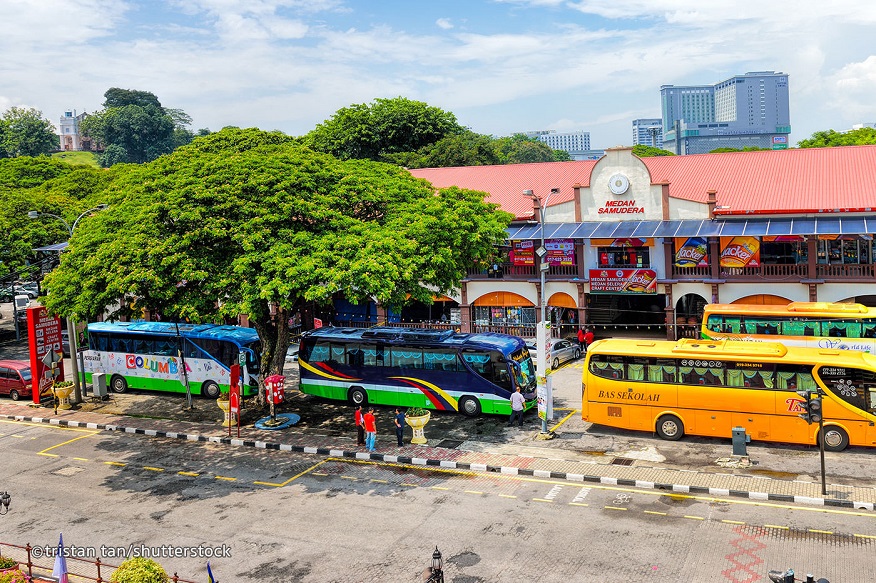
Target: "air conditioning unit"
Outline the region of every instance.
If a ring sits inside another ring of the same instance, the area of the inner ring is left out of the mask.
[[[105,373],[94,373],[92,376],[92,398],[98,398],[102,400],[107,398],[107,387]]]

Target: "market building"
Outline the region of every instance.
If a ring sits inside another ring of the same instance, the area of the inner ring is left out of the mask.
[[[876,307],[873,235],[876,231],[876,146],[851,147],[637,158],[630,148],[609,149],[599,160],[514,165],[421,169],[410,171],[438,187],[455,186],[488,192],[488,199],[516,216],[496,263],[486,269],[471,269],[454,301],[456,324],[465,331],[492,330],[533,337],[541,301],[545,301],[555,335],[567,336],[583,324],[599,328],[651,328],[670,338],[694,334],[704,305],[709,302],[786,303],[792,301],[858,302]],[[540,266],[547,263],[542,290]],[[542,236],[546,253],[539,258]]]

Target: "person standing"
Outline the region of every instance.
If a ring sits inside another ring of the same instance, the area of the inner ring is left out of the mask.
[[[365,414],[363,419],[364,423],[364,428],[366,436],[366,447],[368,451],[375,451],[376,433],[376,421],[373,407]]]
[[[592,329],[588,328],[584,334],[584,351],[586,351],[589,346],[594,340],[594,334]]]
[[[512,413],[507,426],[513,426],[515,419],[518,421],[518,426],[522,428],[524,405],[525,401],[519,386],[518,386],[513,394],[510,397]]]
[[[402,413],[398,407],[394,410],[396,414],[394,420],[398,447],[403,447],[403,437],[405,421],[405,416],[403,412]]]
[[[357,445],[362,446],[366,445],[365,440],[364,417],[361,405],[356,407],[355,414],[355,421],[357,433]]]
[[[579,328],[577,334],[577,338],[579,346],[583,352],[584,348],[585,350],[585,334],[583,328]]]

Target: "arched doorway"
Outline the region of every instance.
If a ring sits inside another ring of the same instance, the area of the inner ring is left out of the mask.
[[[526,338],[535,337],[536,309],[535,304],[521,295],[512,292],[500,291],[494,291],[481,296],[472,303],[473,315],[473,332],[497,332],[510,334]]]
[[[695,338],[699,338],[699,329],[705,305],[709,303],[707,300],[698,294],[692,293],[683,295],[676,303],[675,308],[676,321],[675,334],[676,338],[680,338],[684,337]]]
[[[569,294],[562,292],[556,292],[549,298],[547,303],[553,336],[563,338],[574,337],[579,326],[577,310],[577,306],[574,299]]]

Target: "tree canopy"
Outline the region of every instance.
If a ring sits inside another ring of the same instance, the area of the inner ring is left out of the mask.
[[[431,303],[432,293],[447,293],[458,287],[467,267],[489,261],[512,216],[483,201],[486,194],[455,188],[437,190],[396,166],[361,160],[341,161],[299,145],[281,134],[229,128],[202,138],[146,165],[125,166],[100,195],[111,207],[89,219],[88,229],[76,230],[60,267],[46,278],[52,293],[45,301],[51,311],[85,320],[111,309],[110,317],[137,314],[144,307],[169,317],[205,321],[246,313],[262,338],[265,370],[281,371],[288,340],[287,318],[304,301],[327,302],[338,291],[354,302],[374,300],[387,307],[399,307],[411,299]],[[275,305],[277,317],[272,319],[271,305]]]
[[[11,107],[5,112],[0,120],[0,158],[9,157],[46,155],[59,148],[59,138],[52,123],[43,117],[42,112],[33,108]]]
[[[639,158],[647,157],[666,156],[675,156],[673,152],[663,149],[641,144],[633,146],[632,153]]]
[[[465,131],[458,123],[454,114],[418,101],[398,97],[391,99],[376,99],[370,104],[358,104],[340,109],[330,118],[302,137],[302,143],[316,151],[330,154],[342,160],[353,159],[366,159],[376,161],[388,161],[388,155],[407,152],[414,152],[425,146],[431,145],[445,137]]]
[[[816,132],[808,139],[801,140],[798,144],[798,148],[830,147],[841,146],[864,145],[876,144],[876,129],[865,127],[845,132],[837,132],[833,130],[829,130]]]
[[[81,124],[81,131],[104,146],[104,153],[100,158],[101,166],[108,167],[118,163],[144,163],[152,160],[192,141],[194,134],[185,127],[191,123],[191,118],[181,110],[163,107],[155,95],[145,91],[111,88],[105,94],[104,109],[85,118]]]

